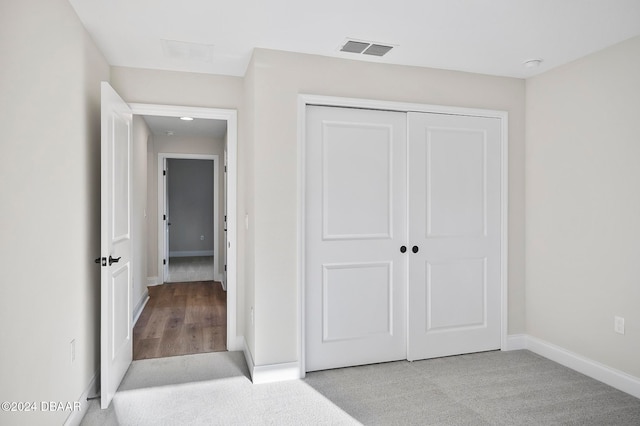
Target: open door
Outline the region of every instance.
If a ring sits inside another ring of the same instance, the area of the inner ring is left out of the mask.
[[[132,113],[129,107],[107,82],[101,82],[101,89],[101,276],[101,408],[107,408],[114,396],[132,360],[132,296],[131,292],[132,272],[131,191]]]

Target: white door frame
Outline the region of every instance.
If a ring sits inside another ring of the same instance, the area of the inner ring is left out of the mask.
[[[501,350],[507,350],[508,316],[508,138],[508,113],[504,111],[434,105],[327,96],[300,94],[298,98],[298,133],[297,137],[298,159],[298,171],[299,193],[297,206],[298,226],[298,271],[297,275],[298,287],[298,324],[299,336],[298,355],[300,370],[300,377],[304,378],[306,374],[305,357],[305,287],[304,283],[305,271],[305,240],[304,235],[306,227],[305,218],[305,158],[306,110],[308,105],[315,105],[404,112],[420,112],[497,118],[501,120],[501,221],[500,283],[501,287]]]
[[[213,251],[214,263],[214,278],[217,282],[222,280],[222,276],[219,272],[219,244],[220,238],[225,238],[219,231],[219,198],[221,179],[219,179],[219,155],[196,154],[158,153],[158,210],[159,266],[164,258],[165,254],[169,252],[168,247],[167,235],[164,220],[160,221],[160,217],[167,213],[165,209],[165,201],[167,194],[168,188],[164,185],[165,181],[162,171],[166,160],[172,159],[213,160],[213,213],[214,247]],[[161,275],[159,275],[160,281],[163,284],[168,277],[165,274],[167,267],[160,268]],[[167,266],[170,261],[167,257]]]
[[[182,106],[132,103],[129,104],[134,115],[150,115],[172,117],[190,116],[195,118],[223,120],[227,122],[228,157],[227,172],[227,182],[228,210],[226,239],[227,257],[227,351],[242,350],[242,343],[237,334],[236,314],[237,310],[237,184],[237,147],[238,143],[237,110],[213,108],[190,107]]]

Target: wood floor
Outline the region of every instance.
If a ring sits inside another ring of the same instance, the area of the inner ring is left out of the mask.
[[[226,351],[226,293],[219,282],[209,281],[182,283],[167,283],[162,285],[149,287],[149,300],[134,328],[133,337],[133,359],[135,360],[220,351]]]

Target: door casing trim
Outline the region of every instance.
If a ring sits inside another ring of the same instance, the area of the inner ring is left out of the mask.
[[[165,213],[164,210],[168,188],[166,188],[163,174],[163,170],[166,160],[173,159],[181,159],[206,160],[213,161],[213,172],[214,176],[213,189],[213,202],[214,246],[213,252],[214,262],[214,278],[217,282],[222,280],[222,276],[219,271],[219,230],[220,226],[219,209],[219,196],[221,188],[221,183],[219,178],[220,162],[219,155],[201,154],[158,153],[157,171],[158,187],[157,198],[158,204],[157,208],[158,212],[158,272],[161,283],[166,282],[167,276],[165,272],[166,267],[161,263],[164,257],[164,253],[169,251],[167,248],[167,239],[164,230],[164,221],[160,221],[160,217]]]

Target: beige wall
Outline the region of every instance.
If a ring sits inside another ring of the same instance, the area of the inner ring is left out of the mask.
[[[527,81],[526,226],[527,275],[526,289],[527,333],[634,376],[640,377],[640,239],[640,36],[548,72]],[[614,334],[614,315],[625,317],[626,335]]]
[[[132,200],[133,266],[132,311],[139,307],[146,297],[147,279],[147,247],[148,223],[146,215],[147,205],[147,144],[151,134],[150,130],[142,118],[134,115],[133,120],[132,175],[133,179]]]
[[[147,209],[146,214],[147,231],[146,238],[146,258],[147,262],[146,270],[147,284],[152,285],[158,284],[158,276],[159,272],[158,267],[158,249],[157,220],[158,216],[157,197],[157,157],[155,149],[154,137],[151,133],[147,140],[147,162],[146,167],[147,177],[146,200]]]
[[[100,254],[100,88],[99,81],[109,79],[109,66],[94,45],[66,0],[3,0],[0,4],[0,51],[3,55],[0,70],[0,157],[3,161],[0,170],[0,269],[2,273],[0,290],[0,401],[77,401],[99,366],[99,310],[100,268],[92,261]],[[6,413],[0,411],[0,425],[42,425],[63,424],[69,412]],[[76,340],[76,360],[71,364],[71,339]]]
[[[242,189],[242,195],[239,194],[238,201],[242,197],[243,208],[238,207],[239,229],[244,233],[245,237],[242,242],[243,250],[238,253],[243,253],[245,267],[243,271],[244,281],[243,298],[238,293],[238,300],[244,303],[244,314],[242,318],[244,326],[244,336],[248,350],[255,365],[255,329],[252,312],[255,308],[255,237],[253,220],[255,211],[254,197],[255,193],[255,175],[254,171],[255,153],[254,127],[255,117],[255,75],[252,57],[244,78],[244,91],[243,95],[244,109],[244,116],[240,118],[245,136],[243,144],[239,146],[239,158],[243,158],[244,172],[239,175],[238,187]]]
[[[169,71],[163,71],[121,67],[111,67],[111,83],[114,88],[127,102],[218,108],[238,109],[242,100],[243,88],[243,78],[237,77]]]
[[[525,332],[524,295],[524,118],[525,84],[523,80],[415,67],[397,66],[257,49],[254,53],[246,84],[252,108],[250,112],[254,152],[250,159],[253,171],[253,214],[250,220],[254,235],[253,250],[255,254],[255,346],[253,354],[257,365],[298,361],[297,226],[297,159],[297,96],[301,93],[504,110],[509,114],[509,333]]]

